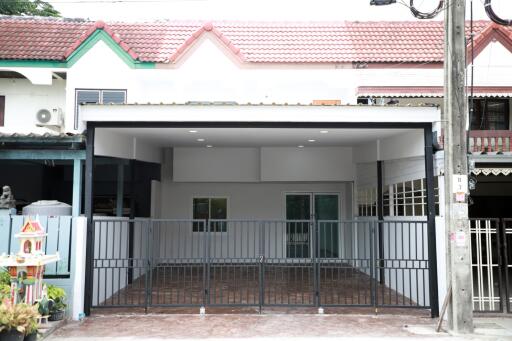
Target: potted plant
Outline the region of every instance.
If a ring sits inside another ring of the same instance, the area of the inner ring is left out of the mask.
[[[63,319],[67,305],[66,302],[66,293],[63,289],[53,285],[49,285],[47,288],[48,299],[52,301],[52,304],[50,304],[50,314],[49,321],[58,321]]]
[[[0,341],[22,341],[27,335],[33,338],[34,334],[37,338],[37,319],[39,315],[35,306],[30,306],[26,304],[22,303],[14,305],[8,300],[4,300],[0,307]]]

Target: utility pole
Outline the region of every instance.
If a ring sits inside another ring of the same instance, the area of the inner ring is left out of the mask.
[[[470,250],[470,229],[468,217],[468,160],[466,140],[467,105],[465,91],[466,48],[465,31],[465,0],[447,0],[445,4],[445,53],[444,64],[445,76],[444,111],[443,124],[445,140],[444,152],[445,198],[445,224],[448,235],[447,244],[447,281],[452,287],[451,303],[448,312],[448,327],[452,332],[460,334],[473,333],[472,284]]]

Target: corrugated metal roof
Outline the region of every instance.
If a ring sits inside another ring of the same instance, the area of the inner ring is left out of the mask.
[[[72,133],[54,134],[49,133],[41,134],[37,134],[31,133],[27,134],[11,133],[0,133],[0,144],[5,143],[41,143],[48,144],[85,143],[85,136],[81,134],[70,134]]]

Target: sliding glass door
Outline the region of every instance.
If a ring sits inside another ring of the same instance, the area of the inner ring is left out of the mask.
[[[287,241],[287,258],[306,258],[311,257],[311,251],[312,233],[311,224],[319,220],[331,220],[335,221],[339,219],[339,194],[309,193],[291,193],[286,195],[286,199]],[[337,257],[339,244],[338,225],[334,224],[324,224],[319,232],[319,253],[320,257]]]

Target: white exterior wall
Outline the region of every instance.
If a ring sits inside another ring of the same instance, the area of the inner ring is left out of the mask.
[[[49,131],[45,128],[36,127],[36,113],[41,109],[47,109],[51,111],[55,108],[60,108],[64,110],[66,102],[65,88],[66,84],[64,80],[53,80],[53,85],[34,85],[27,79],[10,79],[0,78],[0,96],[5,96],[5,110],[4,127],[0,127],[0,133],[19,133],[23,134],[30,133],[44,133]]]

